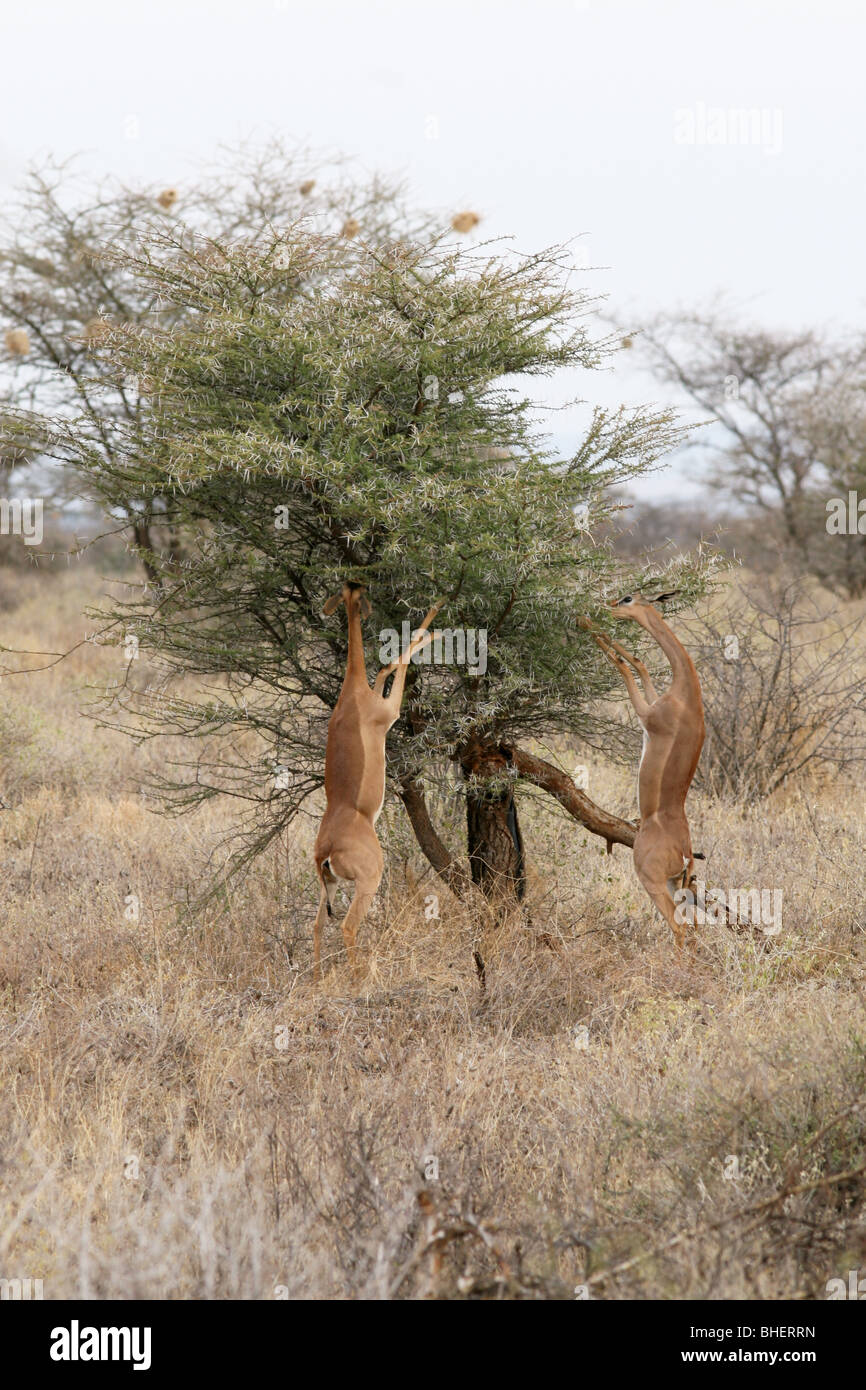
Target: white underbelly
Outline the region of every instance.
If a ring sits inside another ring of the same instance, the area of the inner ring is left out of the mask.
[[[637,777],[637,799],[638,807],[640,810],[640,786],[641,772],[648,745],[648,735],[645,728],[643,731],[643,742]]]

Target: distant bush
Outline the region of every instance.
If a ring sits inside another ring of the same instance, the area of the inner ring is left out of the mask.
[[[730,599],[707,615],[688,618],[683,636],[697,664],[704,693],[707,734],[697,784],[744,799],[765,797],[792,779],[823,771],[838,774],[855,770],[866,761],[866,705],[863,676],[862,617],[847,621],[837,607],[827,607],[821,592],[790,578],[768,579],[737,585]]]

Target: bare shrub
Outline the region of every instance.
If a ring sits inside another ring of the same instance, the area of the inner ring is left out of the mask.
[[[792,779],[809,775],[854,773],[866,759],[866,730],[861,640],[862,617],[848,619],[838,606],[829,606],[823,593],[791,579],[767,580],[758,585],[740,583],[715,610],[684,620],[685,640],[697,664],[703,685],[707,736],[698,773],[698,785],[742,799],[764,798]]]

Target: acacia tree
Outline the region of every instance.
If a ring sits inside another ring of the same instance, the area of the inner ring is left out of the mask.
[[[219,239],[273,239],[273,227],[290,225],[302,214],[329,228],[348,231],[362,219],[374,235],[423,233],[431,219],[407,209],[400,183],[375,176],[359,179],[348,161],[333,157],[324,161],[275,141],[261,149],[243,144],[223,151],[218,165],[187,185],[130,188],[112,178],[95,187],[74,161],[54,162],[32,169],[0,221],[0,315],[4,322],[0,352],[0,422],[8,415],[7,429],[0,430],[0,468],[10,473],[44,455],[45,430],[55,418],[75,416],[78,438],[110,465],[115,459],[119,423],[133,428],[147,404],[139,377],[118,377],[108,341],[112,331],[123,326],[170,328],[183,322],[185,306],[160,298],[159,287],[140,277],[118,250],[130,250],[169,227],[180,240],[203,231]],[[151,582],[158,580],[159,566],[151,551],[157,543],[175,561],[182,551],[182,538],[160,519],[167,507],[160,493],[149,490],[144,497],[127,496],[114,513],[134,538],[136,551]],[[350,235],[329,239],[320,270],[333,278],[353,255]],[[58,503],[88,495],[87,478],[76,472],[67,479],[54,474]],[[21,411],[29,411],[34,427],[29,435],[21,428]]]
[[[615,573],[612,559],[592,538],[592,518],[605,515],[604,488],[646,470],[680,438],[668,412],[595,410],[577,450],[565,459],[553,453],[525,387],[527,380],[565,367],[598,367],[612,344],[592,341],[584,323],[591,302],[570,283],[567,253],[562,248],[529,257],[457,248],[446,233],[395,237],[362,224],[330,232],[303,216],[252,238],[193,235],[188,227],[149,227],[133,247],[118,242],[100,254],[155,307],[148,320],[112,324],[102,341],[105,388],[118,394],[134,381],[142,406],[104,421],[111,448],[94,439],[85,419],[50,421],[52,455],[74,465],[107,510],[121,517],[142,510],[149,526],[185,536],[182,562],[166,546],[148,545],[153,582],[107,613],[102,640],[133,634],[165,678],[143,689],[133,664],[105,714],[144,738],[177,732],[199,740],[199,756],[160,779],[157,789],[179,811],[225,793],[243,802],[233,863],[247,863],[298,814],[321,783],[326,725],[343,677],[346,634],[319,616],[323,600],[346,578],[368,585],[374,634],[417,619],[436,595],[451,595],[440,619],[450,630],[487,632],[487,668],[430,662],[413,667],[402,717],[389,736],[389,775],[430,864],[459,892],[468,882],[463,858],[447,848],[429,813],[425,791],[456,763],[465,789],[470,876],[489,894],[521,895],[525,868],[514,786],[535,783],[607,842],[632,843],[635,827],[595,806],[559,768],[527,747],[530,741],[593,730],[593,701],[611,685],[607,670],[575,623],[576,612],[598,610],[600,591]],[[171,678],[191,672],[203,678],[200,696],[181,698]],[[682,566],[678,581],[687,597],[701,583],[697,567]],[[26,411],[15,418],[21,430],[34,428]]]

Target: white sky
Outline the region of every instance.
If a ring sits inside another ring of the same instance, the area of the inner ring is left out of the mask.
[[[860,0],[535,0],[316,0],[151,0],[133,5],[126,0],[2,0],[3,120],[0,136],[0,190],[8,192],[34,157],[84,151],[93,171],[176,184],[221,142],[274,133],[358,156],[366,167],[405,173],[420,205],[483,213],[479,236],[510,234],[526,250],[583,234],[589,284],[623,314],[694,305],[723,291],[766,326],[857,325],[864,309],[864,172],[866,7]],[[674,112],[698,111],[704,108],[759,108],[769,122],[765,144],[678,143]],[[658,390],[631,375],[626,361],[602,381],[563,381],[556,396],[582,391],[606,402],[658,398]],[[643,486],[653,494],[672,493],[676,472]],[[556,437],[568,447],[568,421],[562,419]]]

